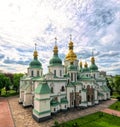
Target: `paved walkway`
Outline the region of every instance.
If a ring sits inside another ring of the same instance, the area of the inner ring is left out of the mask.
[[[108,108],[104,109],[101,111],[109,114],[113,114],[112,115],[120,117],[120,111],[113,110]]]
[[[98,111],[101,111],[109,107],[109,105],[110,105],[116,102],[116,100],[112,100],[104,101],[100,104],[93,107],[90,107],[86,109],[82,110],[80,110],[80,109],[67,112],[63,113],[59,113],[52,118],[52,119],[41,123],[37,123],[32,117],[32,108],[23,108],[22,105],[18,104],[18,97],[11,97],[10,99],[9,97],[9,102],[11,109],[13,117],[16,127],[51,127],[54,123],[55,119],[56,120],[60,123],[75,119],[89,114],[94,113]]]
[[[7,100],[7,99],[0,98],[0,127],[14,127],[14,124],[10,110],[8,101]]]

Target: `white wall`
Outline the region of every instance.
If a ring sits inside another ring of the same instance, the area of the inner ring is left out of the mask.
[[[59,77],[63,77],[64,73],[64,66],[62,65],[58,66],[60,65],[56,66],[50,66],[48,67],[50,72],[52,72],[54,75],[54,70],[56,70],[56,76]],[[60,70],[61,72],[62,75],[60,75]]]

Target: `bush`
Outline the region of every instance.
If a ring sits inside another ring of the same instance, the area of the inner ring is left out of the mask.
[[[120,101],[120,96],[117,97],[118,101]]]

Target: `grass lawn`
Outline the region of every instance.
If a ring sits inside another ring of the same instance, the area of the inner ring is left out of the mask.
[[[110,115],[105,113],[99,112],[83,117],[70,121],[69,121],[65,123],[63,123],[59,126],[57,127],[120,127],[120,117]]]
[[[112,109],[120,111],[120,101],[118,101],[116,102],[109,107],[111,109]]]
[[[3,87],[1,95],[3,97],[7,97],[15,95],[18,95],[18,92],[17,94],[15,90],[11,90],[7,91],[7,95],[5,89]]]

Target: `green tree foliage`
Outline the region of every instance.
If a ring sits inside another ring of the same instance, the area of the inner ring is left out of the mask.
[[[106,82],[108,87],[109,87],[110,91],[110,95],[113,95],[113,90],[114,92],[113,85],[114,87],[112,79],[110,79],[106,78]]]
[[[1,96],[1,91],[4,86],[5,79],[4,81],[5,78],[5,75],[4,74],[0,74],[0,94]]]
[[[115,76],[113,80],[116,92],[117,91],[120,95],[120,76]]]
[[[11,73],[5,73],[5,76],[10,78],[10,81],[12,85],[13,83],[13,74]]]
[[[11,89],[10,88],[11,83],[10,78],[5,76],[4,79],[4,85],[6,93],[7,95],[7,91]]]
[[[22,76],[23,78],[23,74],[21,73],[17,74],[14,74],[13,77],[13,87],[16,91],[16,93],[17,93],[19,89],[20,79]]]

